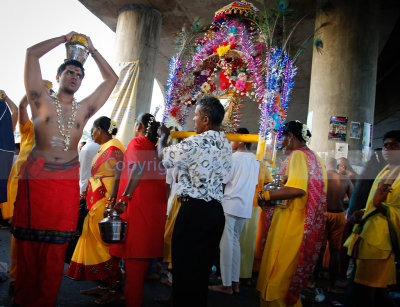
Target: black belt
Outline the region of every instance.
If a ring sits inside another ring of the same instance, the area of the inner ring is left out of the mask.
[[[207,201],[203,199],[199,199],[188,196],[183,196],[179,197],[179,198],[181,202],[198,201],[203,201],[207,203],[214,201],[219,202],[217,203],[221,203],[220,201],[213,199],[211,201]]]

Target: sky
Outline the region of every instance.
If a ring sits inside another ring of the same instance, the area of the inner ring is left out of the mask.
[[[42,41],[67,34],[71,31],[82,33],[90,37],[94,46],[112,66],[116,67],[114,52],[115,33],[99,19],[88,10],[77,0],[0,0],[0,7],[1,16],[0,21],[1,36],[0,61],[0,86],[17,105],[25,93],[23,76],[24,70],[25,53],[27,48]],[[53,87],[57,92],[56,72],[59,65],[63,63],[66,56],[65,44],[61,44],[43,56],[40,60],[43,79],[51,80]],[[89,56],[84,66],[85,70],[85,77],[79,90],[75,95],[78,101],[91,94],[102,80],[100,73],[93,59]],[[110,114],[111,106],[107,104],[98,111],[89,121],[85,128],[86,132],[90,129],[94,120],[100,116]],[[154,101],[162,101],[162,93],[155,81],[153,93]],[[155,108],[154,104],[151,109]]]

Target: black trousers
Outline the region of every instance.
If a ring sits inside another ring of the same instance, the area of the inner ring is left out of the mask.
[[[218,255],[219,243],[224,229],[225,219],[222,204],[215,200],[207,202],[199,199],[188,198],[183,200],[175,224],[172,239],[172,262],[173,284],[172,295],[174,307],[201,306],[207,306],[208,281],[213,262]]]

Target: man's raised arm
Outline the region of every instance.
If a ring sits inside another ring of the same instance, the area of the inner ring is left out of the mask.
[[[97,65],[103,78],[103,81],[92,94],[82,101],[82,106],[83,110],[87,112],[85,118],[89,118],[101,108],[105,103],[109,97],[113,90],[118,80],[118,77],[112,68],[104,58],[94,46],[90,38],[86,37],[87,38],[89,51]]]
[[[42,78],[39,60],[42,56],[60,44],[68,42],[76,32],[73,31],[65,35],[47,40],[28,48],[26,54],[25,69],[24,76],[26,93],[33,112],[36,110],[37,101],[41,95],[44,88]]]

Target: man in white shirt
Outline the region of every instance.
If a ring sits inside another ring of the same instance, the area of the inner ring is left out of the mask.
[[[192,136],[177,144],[166,148],[169,131],[165,126],[161,126],[161,135],[158,147],[159,156],[169,168],[176,166],[178,170],[178,179],[177,192],[182,204],[177,217],[172,238],[172,258],[173,282],[172,298],[174,307],[201,306],[207,306],[208,279],[213,262],[218,253],[218,246],[224,227],[225,220],[223,209],[221,204],[223,196],[223,184],[230,172],[232,155],[231,145],[220,128],[225,112],[223,107],[219,100],[213,97],[206,97],[198,100],[194,118],[197,135]]]
[[[227,179],[222,203],[225,216],[225,228],[220,243],[220,266],[222,281],[222,285],[209,286],[210,290],[216,291],[228,294],[239,293],[239,287],[240,263],[241,253],[239,240],[246,219],[251,218],[253,201],[256,186],[258,182],[258,177],[260,165],[256,159],[254,154],[250,151],[251,143],[237,142],[232,142],[232,150],[237,150],[232,156],[232,166],[230,175]],[[245,128],[239,128],[236,133],[247,134],[250,132]]]
[[[96,143],[92,140],[89,140],[82,148],[79,154],[79,160],[80,164],[79,173],[79,181],[81,200],[86,198],[86,189],[88,185],[88,181],[91,176],[91,167],[94,156],[97,154],[100,145]]]

